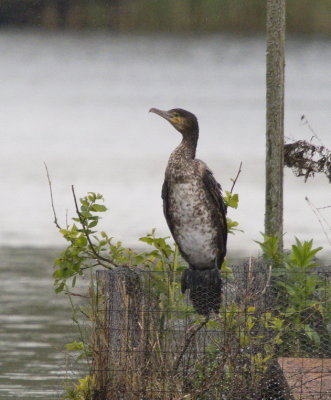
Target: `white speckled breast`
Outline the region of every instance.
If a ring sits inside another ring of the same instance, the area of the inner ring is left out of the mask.
[[[174,237],[189,264],[197,268],[201,269],[214,267],[217,254],[217,230],[211,214],[210,208],[208,207],[209,201],[206,192],[198,180],[190,179],[189,181],[181,183],[173,183],[169,195],[170,212],[172,216],[173,221],[175,221],[173,228],[174,232]]]

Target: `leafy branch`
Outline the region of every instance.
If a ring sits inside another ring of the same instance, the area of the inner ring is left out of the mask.
[[[239,195],[237,194],[233,194],[233,190],[236,184],[240,174],[242,170],[242,162],[240,162],[239,168],[235,178],[230,180],[233,182],[230,191],[225,190],[225,194],[223,197],[224,202],[226,211],[228,207],[236,209],[238,208],[239,200]],[[237,228],[240,224],[236,221],[233,221],[231,218],[227,217],[227,229],[228,233],[233,234],[237,231],[239,232],[243,232],[241,229]]]
[[[82,205],[81,208],[82,211],[79,210],[76,196],[73,184],[72,189],[76,212],[78,216],[78,219],[73,219],[80,222],[83,231],[88,242],[94,257],[98,260],[106,262],[114,266],[118,266],[114,261],[102,256],[96,249],[90,237],[90,233],[95,233],[90,230],[98,224],[99,217],[91,214],[92,211],[97,212],[103,212],[108,209],[103,205],[94,202],[99,199],[103,199],[102,195],[96,194],[89,192],[88,200],[94,203],[90,204],[90,208],[86,198],[81,200]]]

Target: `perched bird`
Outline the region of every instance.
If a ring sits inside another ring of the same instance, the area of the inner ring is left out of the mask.
[[[202,161],[195,158],[196,150],[199,134],[199,128],[197,119],[195,115],[183,109],[172,109],[168,111],[163,111],[152,107],[150,111],[162,117],[171,123],[182,135],[182,140],[178,147],[171,153],[165,173],[165,178],[162,189],[163,209],[170,230],[183,258],[188,262],[189,268],[184,271],[181,280],[181,286],[183,294],[188,288],[190,292],[190,298],[197,313],[208,316],[212,311],[218,313],[220,308],[222,284],[220,273],[220,267],[226,254],[227,231],[226,214],[226,208],[222,199],[221,187],[206,164]]]

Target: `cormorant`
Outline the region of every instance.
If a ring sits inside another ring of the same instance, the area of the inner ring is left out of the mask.
[[[216,181],[211,171],[204,162],[195,158],[199,132],[198,122],[195,115],[185,110],[177,108],[166,112],[152,107],[150,111],[162,117],[171,123],[182,135],[182,140],[178,147],[171,153],[165,173],[165,178],[162,189],[163,209],[170,230],[184,259],[188,262],[189,268],[184,271],[181,280],[181,286],[183,294],[188,288],[190,292],[190,298],[196,311],[200,314],[208,316],[212,310],[218,314],[220,306],[222,283],[219,269],[226,254],[227,231],[226,214],[226,208],[223,201],[220,184]]]

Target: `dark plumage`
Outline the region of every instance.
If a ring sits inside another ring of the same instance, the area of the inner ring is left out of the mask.
[[[182,135],[182,140],[180,144],[171,154],[166,170],[162,193],[164,214],[173,237],[178,246],[183,257],[189,263],[189,268],[184,271],[181,282],[183,294],[188,288],[190,292],[190,297],[196,311],[203,315],[209,315],[211,311],[219,312],[221,297],[221,290],[222,284],[219,269],[225,257],[227,236],[226,211],[221,192],[221,188],[204,162],[195,158],[196,149],[199,135],[199,128],[197,118],[191,113],[182,109],[175,109],[164,111],[153,108],[150,111],[161,116],[171,123]]]

